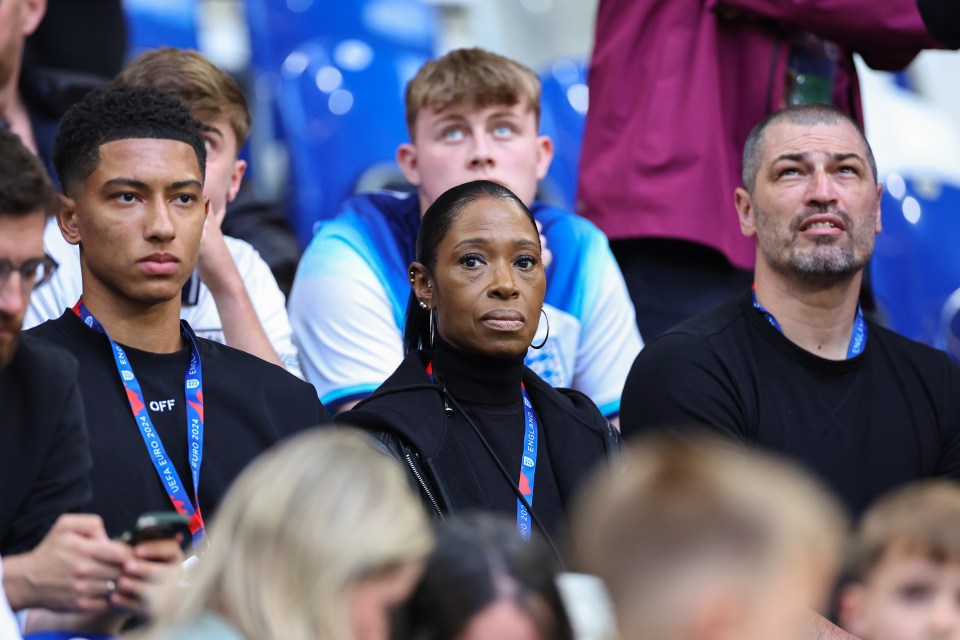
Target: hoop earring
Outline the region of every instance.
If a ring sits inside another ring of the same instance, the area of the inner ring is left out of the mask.
[[[541,313],[545,319],[547,328],[545,338],[537,345],[531,344],[530,347],[537,350],[541,349],[546,343],[549,337],[550,329],[549,321],[549,317],[541,306]]]
[[[429,309],[429,344],[430,348],[434,347],[435,328],[434,319],[434,309]]]

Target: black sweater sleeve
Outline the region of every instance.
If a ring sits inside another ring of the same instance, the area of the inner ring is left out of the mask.
[[[1,455],[5,469],[0,474],[5,480],[4,501],[11,499],[19,504],[4,504],[0,512],[15,509],[5,527],[0,527],[0,553],[7,555],[29,550],[36,546],[61,514],[85,510],[92,497],[90,477],[92,462],[77,375],[76,361],[65,353],[59,358],[52,345],[29,350],[33,357],[27,359],[28,363],[35,364],[41,359],[54,366],[26,368],[23,378],[18,415],[25,419],[24,423],[7,425],[11,431],[4,435],[3,442],[11,447]]]

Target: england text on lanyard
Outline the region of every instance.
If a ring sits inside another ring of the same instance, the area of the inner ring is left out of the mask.
[[[521,381],[521,389],[524,413],[524,435],[518,484],[518,489],[526,500],[528,505],[533,506],[534,496],[534,484],[538,453],[538,423],[528,395]],[[532,524],[531,515],[518,497],[517,502],[517,528],[521,536],[529,540],[532,532]],[[427,365],[426,371],[431,380],[435,382],[432,361]]]
[[[147,411],[142,389],[133,371],[124,349],[112,340],[104,328],[83,304],[82,297],[73,308],[74,313],[90,328],[102,334],[109,340],[116,365],[129,402],[132,413],[159,477],[165,488],[174,507],[179,513],[188,517],[193,546],[199,548],[205,541],[205,529],[199,503],[199,480],[203,451],[204,413],[201,363],[197,346],[190,332],[182,328],[182,333],[187,337],[192,349],[190,362],[185,373],[185,390],[187,414],[187,439],[189,450],[189,460],[196,504],[191,499],[176,469],[166,451]]]
[[[867,337],[867,328],[863,316],[862,309],[858,303],[853,332],[850,341],[846,358],[849,359],[861,354],[865,348]],[[771,325],[781,333],[783,333],[782,329],[774,316],[759,303],[757,299],[754,284],[752,291],[753,306],[764,315]]]

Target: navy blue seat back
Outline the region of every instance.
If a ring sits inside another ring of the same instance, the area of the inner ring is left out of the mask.
[[[290,156],[294,194],[291,224],[303,244],[309,243],[317,221],[335,215],[341,203],[353,193],[403,182],[394,160],[397,146],[408,139],[404,117],[403,93],[407,83],[427,59],[422,55],[388,43],[356,38],[315,38],[295,49],[284,63],[280,86],[279,113],[285,130],[291,133],[287,141]]]
[[[871,268],[872,289],[882,315],[889,327],[908,337],[949,351],[953,342],[953,357],[960,359],[960,350],[956,350],[958,336],[952,336],[952,327],[960,328],[960,322],[956,318],[960,303],[960,186],[932,180],[908,179],[893,174],[887,177],[887,184],[881,204],[883,231],[877,237]]]
[[[582,60],[566,58],[556,61],[540,75],[542,86],[541,105],[542,109],[540,131],[554,140],[555,155],[549,171],[540,188],[540,194],[543,200],[570,211],[574,210],[576,199],[577,173],[588,102],[587,77],[587,68]]]
[[[198,0],[123,0],[123,6],[128,32],[127,58],[132,59],[146,50],[164,46],[189,49],[198,49]]]

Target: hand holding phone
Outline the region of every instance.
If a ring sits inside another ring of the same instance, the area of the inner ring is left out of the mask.
[[[121,534],[119,540],[133,546],[147,541],[172,539],[180,535],[181,547],[185,546],[191,542],[191,535],[188,517],[173,511],[165,511],[161,512],[148,512],[139,516],[134,526]]]

